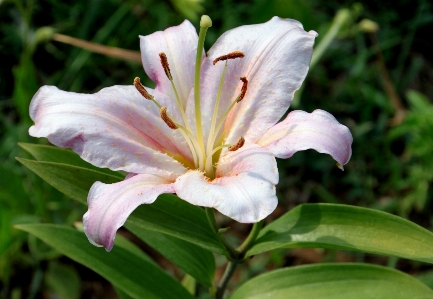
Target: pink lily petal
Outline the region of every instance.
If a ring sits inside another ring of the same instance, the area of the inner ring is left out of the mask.
[[[128,178],[121,182],[112,184],[104,184],[100,182],[94,183],[89,192],[88,199],[88,210],[83,217],[84,229],[89,241],[96,246],[104,246],[108,252],[112,249],[116,232],[125,222],[128,217],[139,205],[153,203],[160,194],[165,193],[174,193],[172,181],[166,178],[154,175],[144,174],[139,174]]]
[[[128,172],[170,175],[175,178],[186,171],[183,165],[171,157],[187,156],[188,147],[176,141],[175,134],[160,118],[158,108],[150,101],[143,98],[133,86],[115,86],[103,89],[96,94],[81,94],[62,91],[52,86],[43,86],[33,98],[30,107],[30,115],[35,123],[29,130],[30,135],[36,137],[45,137],[56,146],[70,148],[80,155],[83,159],[99,167],[107,167],[113,170],[123,170]],[[148,91],[163,99],[165,96],[155,91]]]
[[[182,102],[185,108],[186,101],[193,86],[194,78],[195,59],[198,40],[198,36],[194,27],[189,21],[185,20],[181,25],[177,26],[171,27],[163,31],[159,31],[146,36],[140,36],[140,44],[143,66],[147,74],[156,84],[156,89],[170,97],[171,99],[176,100],[175,94],[171,84],[166,75],[160,61],[159,53],[164,52],[167,56],[172,76]],[[179,118],[175,120],[181,121]]]
[[[235,152],[229,152],[221,158],[218,164],[215,179],[210,182],[200,171],[190,171],[178,178],[174,184],[174,187],[178,196],[191,204],[202,206],[215,208],[223,214],[239,222],[246,223],[252,223],[260,221],[270,214],[275,208],[278,202],[275,191],[275,186],[278,182],[278,172],[276,162],[274,156],[267,150],[257,145],[246,145]]]
[[[307,74],[312,54],[313,43],[317,33],[313,31],[308,32],[304,31],[301,24],[294,20],[275,17],[263,24],[242,26],[228,31],[222,35],[208,52],[208,58],[203,63],[202,93],[204,114],[212,115],[213,107],[219,84],[220,77],[224,66],[224,62],[219,62],[215,65],[211,64],[215,58],[234,51],[242,51],[246,57],[229,61],[222,96],[223,102],[220,106],[221,115],[232,101],[239,95],[242,84],[239,78],[245,76],[249,82],[245,98],[240,103],[236,105],[225,124],[224,133],[228,143],[234,143],[241,135],[250,142],[254,143],[271,127],[282,117],[292,101],[294,93],[301,85]]]
[[[329,154],[338,162],[341,167],[348,162],[351,156],[351,146],[353,139],[349,130],[346,126],[342,125],[328,112],[321,110],[316,110],[311,113],[297,110],[289,113],[286,119],[268,130],[258,143],[271,151],[277,158],[289,158],[298,151],[309,149],[314,149],[319,152]]]

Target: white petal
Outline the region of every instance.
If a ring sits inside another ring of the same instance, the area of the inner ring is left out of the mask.
[[[143,98],[137,91],[134,86],[115,86],[106,88],[95,94],[81,94],[70,92],[65,92],[51,86],[43,86],[33,98],[30,107],[30,115],[35,123],[29,130],[30,135],[36,137],[45,137],[56,146],[70,148],[80,155],[83,159],[99,167],[107,167],[113,170],[124,170],[128,172],[170,175],[174,178],[186,171],[185,167],[172,157],[182,160],[184,156],[191,161],[188,149],[181,143],[173,130],[169,129],[165,123],[160,119],[158,108],[150,101]],[[149,90],[154,95],[163,98],[162,94]]]
[[[293,20],[275,17],[268,22],[263,24],[242,26],[228,31],[222,35],[208,53],[208,58],[203,62],[202,99],[203,110],[207,117],[212,114],[219,84],[220,76],[224,66],[224,62],[219,62],[215,65],[211,64],[215,58],[234,51],[242,51],[246,57],[229,61],[222,96],[223,102],[219,108],[220,115],[227,109],[229,104],[239,95],[242,83],[238,78],[245,76],[249,82],[245,98],[235,106],[225,125],[224,133],[228,143],[234,143],[241,135],[248,141],[254,143],[272,126],[282,117],[290,105],[295,91],[299,89],[308,71],[311,58],[314,40],[317,35],[314,31],[308,32],[304,31],[300,23]]]
[[[144,174],[137,174],[121,182],[112,184],[104,184],[100,182],[94,183],[89,192],[88,199],[88,210],[83,217],[84,229],[89,240],[92,244],[105,247],[108,252],[112,249],[116,232],[125,222],[128,217],[139,205],[153,203],[160,194],[165,193],[174,193],[172,181],[159,176]]]
[[[275,208],[278,202],[275,191],[275,186],[278,182],[278,171],[275,159],[272,154],[260,146],[254,145],[245,145],[244,147],[235,152],[230,152],[220,159],[216,173],[216,178],[210,182],[200,171],[190,171],[178,178],[174,184],[175,189],[178,196],[191,204],[202,206],[215,208],[223,214],[239,222],[246,223],[252,223],[260,221],[270,214]]]
[[[319,152],[329,154],[339,163],[341,167],[348,162],[351,156],[351,146],[353,139],[349,130],[346,126],[342,125],[328,112],[321,110],[316,110],[311,113],[297,110],[289,113],[286,119],[268,130],[258,143],[271,151],[277,158],[289,158],[298,151],[309,149],[314,149]]]
[[[198,40],[198,36],[194,27],[189,21],[185,20],[181,25],[177,26],[171,27],[163,31],[159,31],[146,36],[140,36],[140,43],[143,66],[147,74],[156,84],[156,90],[165,94],[175,101],[176,99],[172,86],[165,73],[160,61],[159,53],[164,52],[167,56],[172,76],[182,102],[185,108],[186,101],[193,86],[194,78],[195,59]]]

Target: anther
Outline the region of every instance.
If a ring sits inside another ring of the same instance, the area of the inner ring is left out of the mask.
[[[141,85],[140,78],[138,77],[136,77],[133,82],[133,83],[135,87],[141,95],[145,98],[149,100],[154,100],[154,97],[148,93],[148,92],[142,84]]]
[[[160,52],[162,53],[159,53],[160,59],[161,64],[165,72],[165,73],[169,80],[173,80],[170,69],[167,57],[165,53],[164,52]]]
[[[245,56],[244,53],[243,53],[239,51],[235,51],[228,54],[221,56],[217,58],[213,61],[213,65],[214,65],[219,61],[224,61],[230,59],[243,58]]]
[[[247,81],[246,77],[241,77],[240,79],[243,83],[241,90],[241,92],[238,98],[237,103],[238,103],[244,98],[247,91],[248,83],[248,79]]]
[[[167,114],[167,108],[163,106],[160,109],[160,115],[163,120],[167,125],[170,128],[174,130],[178,129],[178,127],[174,122]]]
[[[244,145],[245,141],[245,139],[241,136],[237,142],[238,143],[234,144],[228,148],[229,151],[233,151],[233,152],[239,149]]]

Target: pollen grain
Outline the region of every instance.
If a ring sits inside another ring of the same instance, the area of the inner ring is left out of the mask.
[[[169,80],[173,80],[170,69],[167,57],[165,53],[164,52],[160,52],[162,53],[159,53],[160,61],[163,68],[165,72],[165,73]]]
[[[243,83],[241,90],[241,92],[237,101],[238,103],[244,98],[247,91],[248,83],[248,79],[247,81],[246,77],[241,77],[240,79]]]
[[[136,77],[133,82],[134,85],[138,92],[145,98],[149,100],[154,100],[154,97],[148,93],[148,92],[143,85],[142,85],[139,77]]]
[[[244,144],[245,143],[245,139],[241,136],[237,142],[238,143],[234,144],[228,148],[229,151],[233,151],[232,152],[237,150],[241,148]]]
[[[174,130],[178,129],[178,127],[172,119],[168,116],[167,112],[167,108],[163,106],[160,109],[160,115],[162,119],[167,125],[169,127]]]
[[[213,61],[213,65],[214,65],[219,61],[224,61],[230,59],[242,58],[245,57],[244,53],[243,53],[239,51],[235,51],[228,54],[224,55],[223,55],[217,58]]]

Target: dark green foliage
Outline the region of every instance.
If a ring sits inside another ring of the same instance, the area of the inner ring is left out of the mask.
[[[48,156],[38,156],[38,148],[47,145],[47,141],[29,137],[27,131],[31,123],[27,110],[32,96],[41,85],[55,85],[67,91],[94,92],[106,86],[131,84],[134,77],[139,76],[145,85],[154,85],[146,76],[140,64],[107,57],[57,42],[51,39],[54,32],[106,45],[139,51],[138,35],[145,35],[181,23],[186,16],[196,22],[199,13],[210,14],[214,24],[208,33],[206,43],[207,50],[224,31],[240,25],[265,22],[275,15],[297,19],[303,23],[306,30],[316,30],[319,34],[316,45],[325,37],[337,12],[346,9],[349,16],[308,75],[300,99],[292,109],[311,111],[318,108],[329,111],[342,123],[350,128],[354,138],[352,159],[342,173],[330,157],[310,151],[298,153],[291,159],[279,161],[280,181],[278,188],[280,203],[278,210],[271,217],[275,218],[301,203],[344,203],[379,209],[403,216],[429,229],[432,223],[433,139],[433,45],[431,37],[433,22],[432,3],[426,0],[415,2],[399,0],[391,2],[363,1],[363,5],[349,0],[342,6],[340,1],[296,0],[241,0],[203,1],[201,5],[196,1],[156,0],[80,0],[69,3],[63,1],[9,0],[0,2],[0,200],[0,298],[36,298],[48,292],[76,296],[81,290],[75,279],[78,270],[49,247],[35,238],[13,228],[13,224],[43,222],[70,225],[81,219],[86,207],[70,199],[46,183],[15,160],[16,156],[25,158],[24,162],[36,168],[42,163],[48,163],[53,169],[63,162],[50,160]],[[384,88],[384,77],[378,62],[377,52],[380,47],[389,77],[407,112],[403,123],[391,125],[396,110]],[[373,34],[362,31],[358,24],[365,17],[379,24],[376,42]],[[124,175],[101,170],[96,174],[86,169],[88,179],[101,174],[109,181],[120,179]],[[290,264],[290,260],[270,256],[269,260],[275,265]],[[422,271],[428,269],[415,263],[406,265],[403,270]],[[63,290],[54,288],[63,278],[71,282]],[[76,195],[83,201],[89,181]],[[18,146],[18,142],[34,143],[39,146],[22,145],[26,152]],[[75,161],[70,163],[83,167],[93,168]],[[58,271],[65,273],[65,278],[55,276]],[[119,295],[130,296],[119,289]],[[31,157],[44,162],[30,161]],[[356,256],[361,262],[365,256]]]

